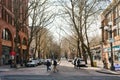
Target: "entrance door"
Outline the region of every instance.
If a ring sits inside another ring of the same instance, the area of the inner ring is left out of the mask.
[[[3,65],[8,64],[8,62],[10,59],[10,54],[9,54],[11,50],[11,48],[7,46],[2,46],[2,63]]]

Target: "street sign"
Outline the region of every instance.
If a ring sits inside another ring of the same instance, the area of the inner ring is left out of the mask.
[[[109,43],[113,43],[114,41],[114,39],[113,38],[109,38]]]

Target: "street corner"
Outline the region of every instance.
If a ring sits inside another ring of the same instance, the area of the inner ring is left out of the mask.
[[[99,69],[101,70],[96,70],[96,72],[107,74],[116,75],[120,75],[120,71],[113,71],[106,69]]]

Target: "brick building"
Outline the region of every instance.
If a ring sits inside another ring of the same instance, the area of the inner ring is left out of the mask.
[[[112,35],[113,39],[112,44],[113,44],[112,48],[113,50],[113,54],[114,62],[116,63],[120,62],[120,0],[113,0],[109,6],[102,12],[101,17],[101,24],[102,28],[101,26],[102,34],[102,58],[105,59],[106,57],[108,65],[110,62],[109,63],[109,58],[111,57],[110,42],[109,43],[110,39],[110,33],[107,31],[105,31],[105,26],[108,26],[108,23],[111,22],[112,22]]]
[[[19,25],[20,27],[18,32],[19,36],[18,48],[18,52],[16,54],[16,58],[19,59],[24,59],[27,53],[26,54],[27,47],[28,31],[28,27],[25,25],[28,25],[28,20],[27,18],[24,22],[24,26],[23,23],[22,25],[23,19],[25,16],[25,10],[27,7],[28,1],[26,0],[0,0],[0,63],[1,65],[8,64],[8,60],[9,61],[11,57],[10,52],[11,50],[15,50],[15,44],[14,40],[16,35],[16,31],[15,20],[16,15],[14,13],[15,11],[14,10],[15,7],[14,3],[15,5],[14,1],[17,1],[18,4],[16,5],[19,5],[19,9],[17,9],[18,11],[16,12],[20,14],[17,17],[19,16],[19,24],[21,21],[21,25]]]

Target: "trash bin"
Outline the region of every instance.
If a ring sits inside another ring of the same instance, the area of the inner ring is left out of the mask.
[[[93,63],[95,68],[96,66],[97,68],[97,62],[95,61]]]

